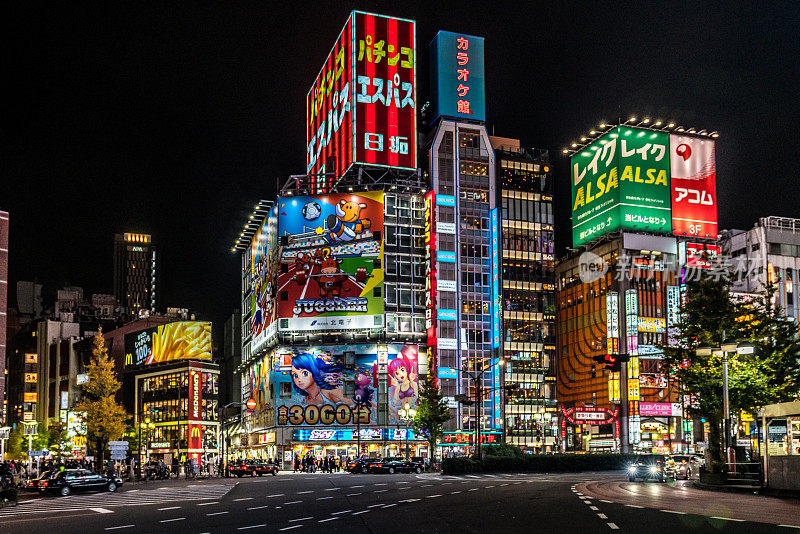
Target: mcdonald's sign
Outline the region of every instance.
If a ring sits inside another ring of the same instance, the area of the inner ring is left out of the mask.
[[[202,449],[202,434],[201,425],[197,424],[189,424],[188,433],[189,433],[188,446],[189,449]]]

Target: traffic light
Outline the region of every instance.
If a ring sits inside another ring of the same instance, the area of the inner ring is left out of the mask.
[[[629,361],[630,357],[626,354],[605,354],[607,355],[595,356],[594,355],[593,360],[599,363],[604,364],[605,368],[612,372],[619,372],[621,369],[621,363]]]

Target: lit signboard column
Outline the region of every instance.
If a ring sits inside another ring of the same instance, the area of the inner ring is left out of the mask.
[[[188,439],[188,449],[196,451],[202,449],[202,434],[201,430],[202,412],[201,406],[202,400],[202,378],[200,370],[190,369],[189,386],[189,399],[188,430],[189,434]]]
[[[443,116],[481,121],[485,119],[484,38],[468,35],[439,31],[430,46],[431,56],[431,79],[434,109],[434,117]]]
[[[677,135],[669,135],[672,201],[673,234],[716,238],[718,231],[716,196],[716,179],[715,142],[711,140]]]
[[[425,324],[427,336],[427,343],[428,373],[434,373],[435,381],[438,382],[436,351],[437,344],[436,327],[437,322],[436,313],[436,234],[435,221],[436,195],[434,191],[429,191],[425,198],[425,250],[426,272],[425,311]]]
[[[619,295],[615,292],[608,292],[606,295],[606,355],[619,354]],[[620,372],[611,372],[609,376],[609,402],[618,404],[621,400],[620,383]]]
[[[355,56],[355,111],[354,162],[363,164],[410,169],[416,169],[416,130],[415,21],[393,18],[359,12],[355,12],[354,52]]]
[[[640,394],[639,387],[638,329],[638,303],[637,292],[634,288],[625,291],[626,337],[627,352],[629,356],[627,367],[629,413],[629,442],[634,444],[641,442],[639,407]]]
[[[501,320],[502,308],[500,294],[500,285],[499,274],[501,267],[499,253],[499,247],[498,234],[499,230],[498,209],[494,208],[490,211],[491,227],[491,270],[492,322],[492,348],[499,351],[501,333]],[[501,391],[501,372],[502,368],[499,364],[499,353],[498,358],[494,359],[493,380],[492,386],[494,390],[493,394],[492,423],[492,428],[501,428],[501,404],[502,400]]]

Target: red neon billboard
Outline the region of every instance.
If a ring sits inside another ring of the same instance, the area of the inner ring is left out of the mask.
[[[718,233],[716,182],[715,144],[713,140],[671,134],[669,142],[672,197],[672,222],[673,234],[716,238]]]
[[[354,164],[359,164],[416,170],[417,164],[415,21],[354,11],[348,19],[306,98],[307,110],[306,130],[307,136],[307,173],[316,174],[315,191],[325,191]]]

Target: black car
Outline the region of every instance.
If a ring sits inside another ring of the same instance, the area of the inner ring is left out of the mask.
[[[83,469],[72,469],[57,472],[50,478],[40,483],[38,489],[41,494],[50,493],[56,493],[62,496],[67,496],[74,492],[81,491],[101,491],[106,490],[114,493],[122,484],[122,480],[116,477],[112,478],[99,475],[91,471]]]
[[[365,474],[370,472],[370,465],[373,463],[382,461],[378,458],[358,458],[350,461],[347,466],[347,470],[352,473],[361,473]]]
[[[27,491],[38,491],[40,484],[44,481],[48,480],[51,475],[51,471],[43,471],[39,477],[27,480],[23,485],[23,489]]]
[[[654,480],[660,482],[665,482],[670,478],[675,478],[675,463],[669,456],[656,454],[648,454],[646,455],[637,455],[633,462],[629,465],[628,472],[629,481],[633,482],[638,478],[645,480]]]
[[[410,472],[421,473],[423,470],[423,465],[424,464],[408,460],[402,457],[388,457],[370,464],[368,468],[370,472],[385,472],[391,474],[398,472],[403,472],[412,473]]]

